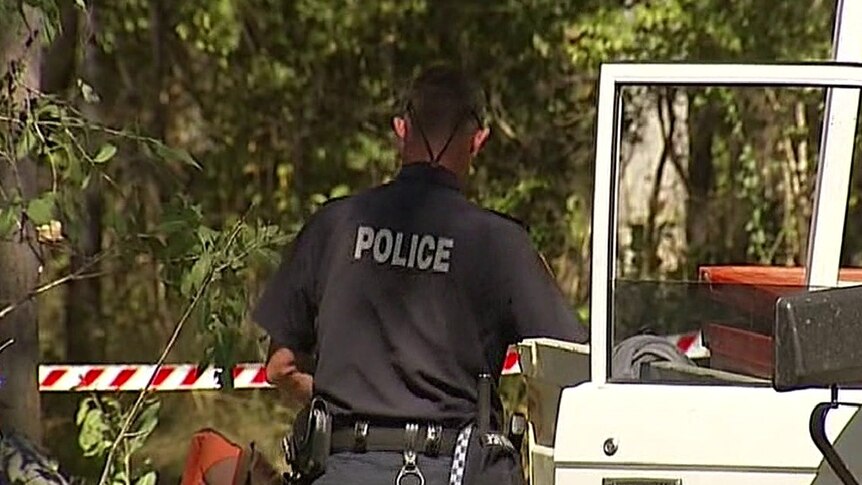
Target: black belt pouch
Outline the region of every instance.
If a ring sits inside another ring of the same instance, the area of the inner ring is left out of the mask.
[[[327,459],[330,453],[332,428],[331,417],[324,400],[316,398],[297,415],[294,426],[288,445],[288,461],[292,469],[310,481],[320,476],[325,472]]]
[[[501,434],[493,433],[484,434],[475,429],[471,435],[465,464],[464,477],[462,485],[527,485],[523,472],[519,451],[515,449],[510,440]]]

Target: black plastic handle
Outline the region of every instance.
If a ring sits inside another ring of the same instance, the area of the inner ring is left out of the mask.
[[[810,418],[809,427],[811,436],[815,444],[822,454],[829,465],[844,485],[859,485],[859,483],[847,467],[845,463],[830,442],[826,434],[825,426],[826,418],[830,410],[837,408],[841,404],[859,408],[860,404],[848,403],[840,403],[833,401],[818,404],[813,410]]]
[[[478,431],[483,435],[490,433],[491,404],[491,376],[488,374],[479,374],[478,391]]]

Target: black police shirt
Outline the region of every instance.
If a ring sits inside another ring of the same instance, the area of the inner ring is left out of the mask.
[[[587,336],[533,245],[525,229],[512,219],[474,205],[462,194],[455,176],[445,169],[419,162],[403,166],[395,180],[356,195],[331,201],[318,210],[301,230],[254,310],[253,317],[268,333],[274,345],[315,356],[314,393],[326,399],[337,416],[401,422],[412,419],[459,427],[477,415],[477,378],[480,373],[500,374],[508,346],[528,337],[545,337],[586,343]],[[500,404],[497,398],[492,407],[499,412]]]

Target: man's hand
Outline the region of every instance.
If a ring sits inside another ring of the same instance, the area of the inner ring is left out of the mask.
[[[296,355],[291,350],[281,347],[271,351],[266,367],[266,374],[267,382],[281,390],[286,391],[292,399],[299,401],[304,404],[310,401],[312,396],[313,380],[311,375],[303,372],[299,369]]]

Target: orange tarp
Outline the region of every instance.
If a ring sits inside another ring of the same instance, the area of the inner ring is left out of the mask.
[[[181,485],[202,485],[213,481],[211,477],[214,473],[219,471],[216,466],[226,469],[227,473],[222,473],[223,478],[227,478],[226,484],[232,484],[240,455],[242,451],[240,447],[213,430],[206,429],[198,432],[192,437],[182,479]]]
[[[245,485],[249,470],[251,471],[251,485],[279,485],[283,483],[281,474],[265,460],[259,452],[242,448],[229,440],[223,435],[212,429],[203,429],[193,435],[187,456],[182,478],[181,485]]]

